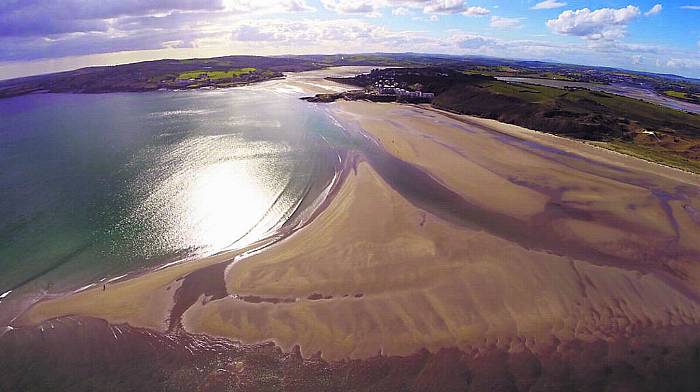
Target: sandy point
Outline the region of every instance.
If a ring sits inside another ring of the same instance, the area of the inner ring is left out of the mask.
[[[486,120],[449,115],[418,107],[360,102],[334,103],[329,110],[350,132],[361,132],[374,141],[388,154],[426,173],[433,181],[452,192],[482,216],[508,219],[527,232],[493,231],[491,222],[481,220],[464,225],[442,218],[416,202],[422,195],[406,195],[387,181],[369,159],[360,159],[326,208],[307,227],[224,270],[227,295],[211,301],[203,296],[183,313],[183,326],[187,331],[227,337],[245,342],[275,341],[287,350],[298,343],[305,354],[321,351],[326,358],[369,357],[380,351],[389,354],[409,354],[421,348],[462,347],[496,344],[508,348],[554,338],[592,340],[628,336],[640,329],[696,325],[700,319],[700,219],[700,193],[697,176],[662,168],[572,141],[543,135]],[[183,275],[226,260],[227,255],[158,271],[116,285],[105,292],[94,290],[38,304],[20,319],[25,325],[64,315],[84,315],[163,330]],[[523,240],[548,235],[560,245],[554,251],[526,246]],[[566,243],[578,252],[568,254]]]

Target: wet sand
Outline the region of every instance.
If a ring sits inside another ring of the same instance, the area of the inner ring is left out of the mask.
[[[354,148],[339,155],[343,169],[327,198],[305,222],[253,252],[233,252],[156,271],[123,282],[40,302],[23,314],[14,324],[29,330],[43,321],[66,316],[93,317],[170,334],[202,334],[228,338],[248,344],[272,341],[288,352],[298,344],[303,357],[319,352],[324,359],[372,358],[378,353],[409,357],[424,348],[434,352],[450,347],[462,352],[493,349],[503,354],[530,353],[542,367],[553,346],[615,344],[651,334],[645,345],[654,345],[659,335],[672,341],[680,329],[690,340],[700,336],[700,177],[618,154],[597,147],[492,121],[445,113],[425,107],[361,102],[340,102],[325,107],[352,136]]]
[[[290,73],[286,75],[284,79],[273,80],[256,85],[249,86],[249,88],[264,88],[285,90],[289,91],[302,92],[307,95],[312,96],[318,94],[325,94],[342,92],[348,90],[350,86],[326,80],[325,77],[350,77],[365,73],[369,73],[372,69],[379,68],[385,68],[380,66],[341,66],[318,70],[296,73]]]
[[[81,318],[65,318],[46,322],[35,328],[17,330],[0,338],[4,354],[0,356],[0,389],[10,391],[58,390],[63,391],[197,391],[208,392],[231,391],[430,391],[592,391],[697,391],[700,386],[698,349],[700,340],[687,337],[689,330],[678,327],[661,334],[651,332],[612,342],[598,341],[591,343],[577,340],[543,343],[544,349],[536,353],[524,347],[508,350],[493,346],[463,350],[448,348],[431,353],[424,349],[404,357],[376,355],[364,360],[327,361],[317,356],[303,358],[297,348],[285,353],[273,344],[244,345],[225,339],[185,333],[159,333],[126,325],[111,325],[101,320]]]
[[[414,163],[448,189],[455,189],[462,200],[446,197],[436,201],[437,189],[415,189],[401,182],[401,174],[367,148],[364,157],[326,211],[302,232],[227,270],[228,292],[243,296],[296,299],[294,303],[249,303],[233,297],[194,306],[185,314],[184,326],[194,332],[234,337],[250,343],[272,338],[285,349],[299,343],[306,354],[322,350],[325,358],[366,357],[378,351],[402,356],[424,347],[434,351],[441,347],[496,343],[506,347],[522,338],[531,345],[550,338],[594,340],[628,336],[645,327],[665,328],[680,325],[696,325],[700,316],[697,299],[698,225],[689,214],[698,204],[698,189],[684,173],[660,170],[661,175],[651,176],[636,168],[636,160],[625,166],[613,164],[617,155],[590,162],[594,155],[608,152],[580,145],[590,157],[553,149],[558,140],[532,146],[532,138],[510,139],[514,129],[491,130],[478,121],[468,125],[423,110],[400,106],[353,102],[340,104],[331,111],[350,127],[354,121],[395,157]],[[405,181],[417,181],[415,172]],[[434,186],[418,180],[423,187]]]
[[[418,107],[357,102],[334,104],[329,110],[357,139],[358,150],[346,156],[347,179],[314,221],[289,237],[233,264],[230,255],[167,269],[110,287],[106,292],[95,290],[37,304],[17,324],[32,324],[48,318],[67,315],[91,316],[165,331],[179,325],[187,331],[227,337],[249,343],[273,340],[287,350],[298,343],[305,354],[321,351],[326,359],[365,358],[379,352],[404,356],[418,350],[496,342],[504,347],[521,338],[533,345],[543,339],[605,339],[633,335],[639,328],[696,325],[700,319],[699,287],[700,233],[700,193],[697,177],[564,139],[551,137],[486,120],[451,116]],[[169,312],[177,307],[175,292],[188,282],[187,273],[216,264],[216,274],[225,274],[225,291],[199,291],[177,315],[181,324],[173,323]]]

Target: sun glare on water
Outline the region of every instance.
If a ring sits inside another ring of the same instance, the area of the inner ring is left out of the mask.
[[[208,244],[211,249],[224,249],[231,246],[237,240],[246,234],[261,218],[268,206],[269,200],[269,194],[259,182],[250,163],[245,160],[237,160],[208,165],[197,172],[192,182],[188,187],[186,214],[193,242],[201,244]]]
[[[147,175],[139,181],[137,187],[145,198],[131,216],[129,226],[134,228],[134,223],[148,227],[136,240],[138,244],[149,244],[141,251],[151,257],[160,254],[186,250],[194,256],[208,255],[234,247],[243,246],[268,230],[278,217],[269,212],[290,179],[288,173],[278,170],[272,170],[279,158],[279,154],[286,150],[283,144],[264,141],[245,141],[237,133],[190,137],[158,154]]]

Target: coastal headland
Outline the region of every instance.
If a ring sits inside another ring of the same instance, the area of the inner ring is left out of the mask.
[[[0,376],[0,385],[42,382],[26,365],[51,368],[43,382],[63,380],[72,365],[92,363],[79,387],[112,382],[102,369],[110,368],[134,387],[170,385],[203,390],[503,390],[691,390],[699,386],[700,314],[700,180],[697,175],[637,159],[580,142],[486,119],[448,113],[421,105],[354,101],[319,104],[344,127],[353,143],[339,153],[338,175],[312,211],[300,212],[284,231],[247,248],[159,269],[108,285],[40,301],[14,321],[12,330],[0,337],[0,349],[13,354],[0,356],[0,366],[16,377]],[[323,79],[299,77],[265,83],[286,83],[312,93],[338,92],[338,84]],[[141,364],[143,376],[140,386],[133,372]]]

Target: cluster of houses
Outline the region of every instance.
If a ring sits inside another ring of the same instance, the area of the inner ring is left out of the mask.
[[[365,85],[365,94],[372,99],[378,100],[384,102],[388,102],[392,100],[401,101],[417,102],[420,103],[424,102],[429,103],[435,98],[435,94],[430,92],[423,92],[422,84],[418,83],[409,86],[407,82],[399,82],[398,79],[396,71],[392,70],[383,70],[375,69],[368,74],[357,76]],[[405,75],[398,75],[404,77]]]
[[[377,91],[381,95],[394,95],[402,97],[420,98],[429,99],[434,99],[434,93],[431,93],[419,91],[411,91],[401,88],[390,86],[380,86]]]

